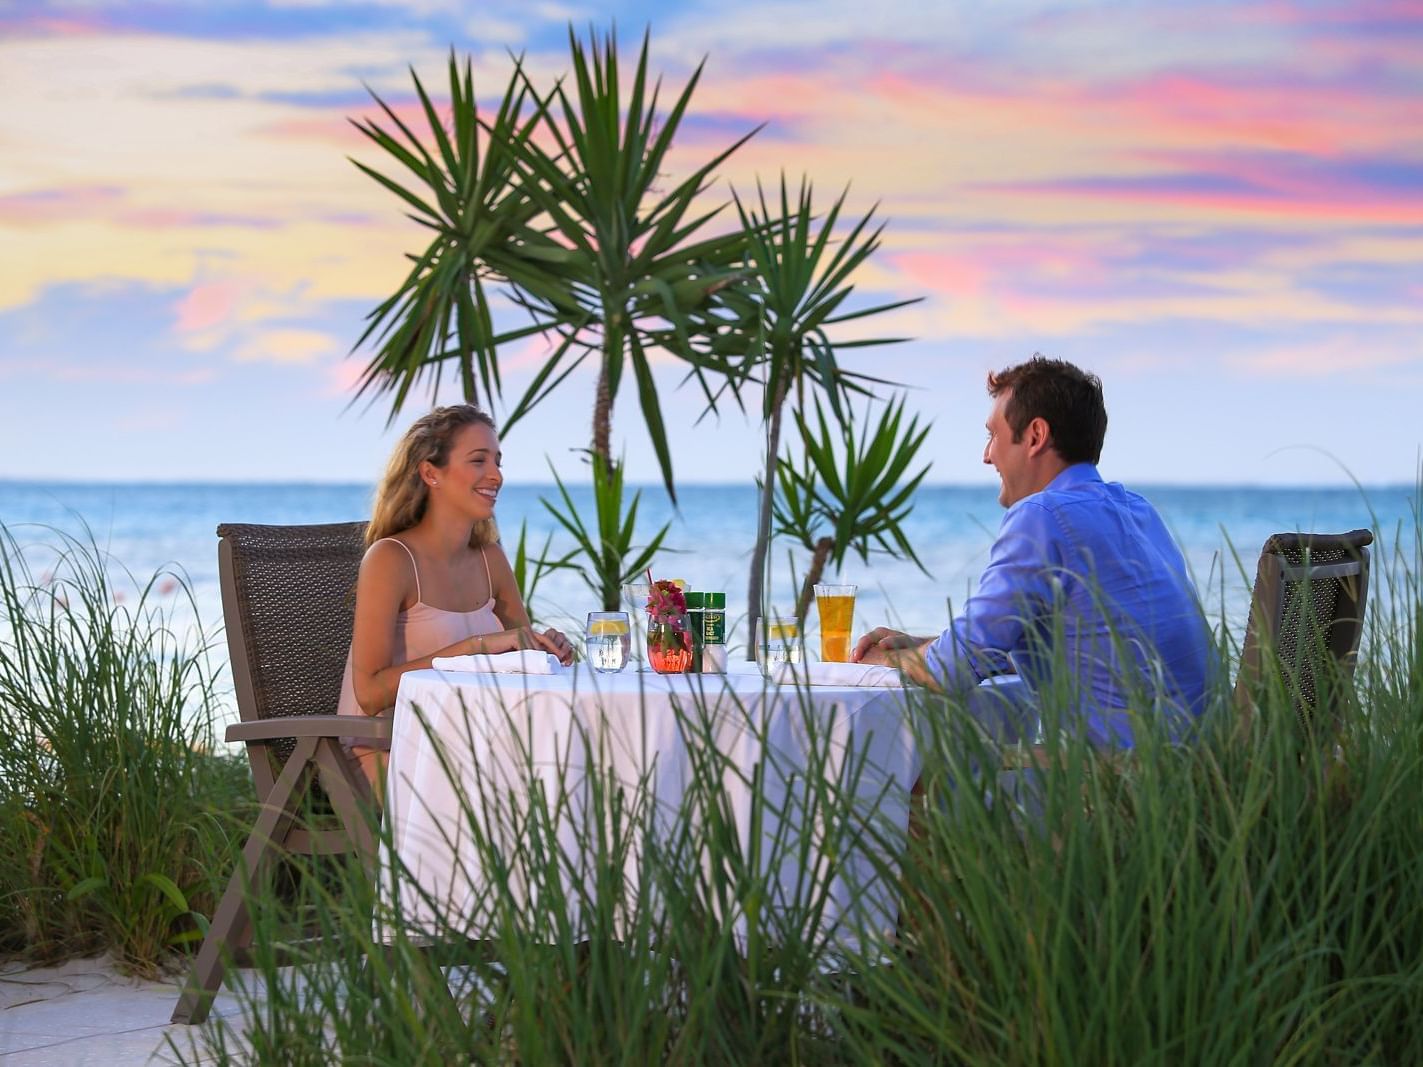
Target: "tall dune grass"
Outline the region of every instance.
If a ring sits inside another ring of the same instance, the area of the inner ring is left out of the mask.
[[[110,562],[96,542],[45,528],[22,545],[15,531],[0,525],[0,952],[44,960],[105,950],[134,972],[153,974],[177,946],[199,934],[214,903],[214,889],[233,853],[233,819],[250,793],[245,765],[213,753],[213,675],[200,640],[171,633],[165,621],[164,597],[188,595],[182,577],[160,573],[140,583],[121,573],[116,583]],[[35,575],[30,559],[38,558],[45,568]]]
[[[829,762],[830,740],[805,720],[807,770],[784,802],[758,787],[754,823],[815,826],[813,835],[739,835],[724,800],[727,775],[746,774],[759,786],[783,766],[733,767],[714,740],[706,707],[687,707],[680,723],[696,759],[678,805],[655,806],[645,783],[608,778],[590,740],[576,814],[547,792],[520,806],[498,790],[467,788],[465,819],[484,872],[476,913],[417,924],[403,901],[420,896],[407,871],[291,860],[297,879],[255,899],[257,985],[240,992],[245,1039],[215,1018],[201,1032],[202,1053],[218,1062],[837,1063],[1423,1063],[1423,541],[1414,527],[1379,533],[1363,657],[1328,738],[1300,730],[1287,690],[1267,687],[1247,725],[1235,718],[1224,678],[1205,731],[1185,744],[1145,727],[1130,758],[1106,760],[1075,738],[1057,738],[1049,770],[983,773],[999,756],[953,702],[921,699],[912,706],[927,787],[907,843],[894,796],[866,804],[853,779],[876,768]],[[201,930],[243,835],[251,789],[245,765],[211,753],[213,677],[201,646],[167,632],[156,575],[121,605],[102,550],[52,532],[50,573],[37,575],[12,531],[0,528],[0,951],[42,958],[102,950],[150,973]],[[822,881],[849,853],[866,856],[900,905],[896,923],[874,915],[825,937]],[[291,953],[293,905],[323,936]],[[787,872],[804,872],[793,899],[771,906]],[[493,832],[503,826],[524,846],[512,854]]]
[[[1236,718],[1224,677],[1203,731],[1184,742],[1144,722],[1132,755],[1107,759],[1077,738],[1054,736],[1049,769],[995,772],[1000,754],[951,701],[915,701],[926,788],[909,838],[814,756],[791,811],[760,810],[759,820],[789,816],[815,834],[763,840],[754,856],[726,816],[722,783],[732,768],[712,743],[697,745],[707,709],[687,709],[681,727],[700,755],[681,806],[670,813],[649,806],[646,783],[588,778],[575,848],[559,847],[553,798],[512,811],[507,799],[468,782],[466,817],[483,880],[473,942],[468,915],[416,927],[398,903],[414,892],[408,872],[347,870],[340,881],[302,883],[334,946],[292,968],[279,968],[271,901],[259,900],[258,970],[265,992],[243,994],[250,1051],[218,1020],[204,1030],[205,1052],[220,1062],[359,1062],[959,1064],[1330,1064],[1423,1062],[1423,710],[1421,552],[1415,533],[1376,552],[1375,580],[1392,591],[1371,600],[1368,649],[1330,735],[1301,730],[1286,688],[1266,685],[1249,722]],[[900,904],[897,924],[869,921],[827,939],[818,924],[816,871],[833,871],[851,848],[871,857]],[[786,871],[806,871],[805,894],[783,911],[769,906]],[[517,831],[518,851],[497,845],[491,827]],[[769,763],[741,772],[760,779],[780,771]],[[587,867],[582,878],[569,876],[571,854]]]

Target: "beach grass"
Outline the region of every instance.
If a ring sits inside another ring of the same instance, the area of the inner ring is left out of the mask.
[[[215,1062],[867,1063],[1409,1063],[1423,1055],[1423,731],[1423,548],[1416,523],[1378,534],[1365,644],[1351,691],[1338,695],[1334,729],[1303,730],[1284,686],[1262,687],[1252,719],[1238,718],[1223,676],[1205,730],[1185,742],[1143,722],[1130,757],[1105,759],[1079,739],[1053,734],[1049,769],[997,772],[998,753],[951,700],[915,706],[926,788],[910,833],[852,800],[843,778],[809,769],[794,818],[818,830],[747,847],[722,804],[727,758],[709,741],[688,746],[700,754],[677,810],[655,809],[640,784],[590,775],[575,849],[558,843],[559,808],[549,796],[518,811],[497,795],[471,790],[464,821],[487,881],[470,915],[430,919],[407,872],[293,857],[280,881],[254,897],[256,986],[237,984],[243,1039],[216,1017],[201,1029],[201,1053]],[[233,863],[252,806],[246,766],[210,752],[213,678],[201,649],[169,635],[146,582],[128,606],[118,605],[102,551],[55,534],[52,573],[36,575],[12,533],[4,530],[0,592],[6,617],[0,665],[0,948],[37,959],[106,949],[139,971],[185,952]],[[896,921],[866,921],[853,944],[821,937],[815,879],[788,908],[768,908],[779,871],[812,869],[851,847],[874,857],[900,906]],[[510,856],[490,828],[516,829],[523,848]],[[293,913],[316,938],[293,944]],[[706,723],[690,708],[681,728],[695,735]],[[569,853],[583,857],[580,877],[569,878]],[[1220,628],[1228,653],[1239,640]]]
[[[640,784],[594,778],[575,848],[557,847],[554,811],[534,805],[520,812],[477,790],[466,798],[467,845],[488,873],[469,915],[416,923],[407,906],[419,893],[405,871],[383,870],[384,886],[353,864],[309,902],[331,939],[328,950],[294,967],[258,951],[264,994],[246,998],[244,1026],[262,1062],[756,1063],[863,1064],[1337,1064],[1423,1062],[1423,680],[1419,641],[1423,607],[1416,533],[1402,531],[1378,547],[1366,647],[1350,691],[1336,695],[1334,724],[1302,728],[1287,686],[1261,686],[1253,718],[1240,719],[1223,676],[1203,731],[1185,740],[1142,720],[1133,753],[1108,759],[1076,737],[1051,735],[1049,768],[999,771],[1000,753],[950,700],[917,705],[925,789],[910,835],[850,800],[846,781],[810,770],[794,817],[818,828],[809,852],[792,835],[751,854],[717,801],[728,762],[706,744],[680,809],[654,818]],[[814,884],[785,912],[766,907],[785,868],[807,870],[853,846],[877,858],[880,876],[897,887],[898,922],[865,922],[854,945],[820,936]],[[206,1052],[220,1062],[241,1062],[223,1021],[206,1027]],[[489,836],[497,825],[519,833],[517,856]],[[279,922],[259,922],[258,945],[279,943]],[[567,874],[571,852],[587,864],[581,879]],[[702,729],[692,711],[681,729]]]
[[[252,805],[246,762],[215,753],[212,720],[215,677],[201,637],[175,634],[168,626],[164,599],[188,595],[183,576],[163,572],[135,581],[94,540],[53,530],[0,528],[0,951],[41,961],[108,951],[123,969],[152,977],[181,947],[202,933]]]

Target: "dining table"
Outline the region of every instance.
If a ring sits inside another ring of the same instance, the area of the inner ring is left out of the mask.
[[[899,686],[820,685],[763,675],[754,663],[733,663],[725,674],[659,674],[633,667],[618,673],[598,673],[583,663],[549,673],[488,673],[428,669],[406,672],[399,685],[384,798],[383,891],[399,922],[416,937],[492,939],[511,916],[528,915],[533,936],[591,936],[601,907],[591,886],[621,893],[617,922],[627,922],[628,900],[651,906],[658,894],[646,884],[651,852],[685,867],[686,886],[709,885],[729,849],[743,868],[753,865],[767,890],[755,910],[724,898],[710,902],[744,945],[749,923],[811,925],[799,935],[848,949],[893,930],[897,919],[897,866],[908,826],[910,794],[920,770],[910,699]]]

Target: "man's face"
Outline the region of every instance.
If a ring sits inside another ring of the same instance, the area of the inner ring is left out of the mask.
[[[999,502],[1005,509],[1040,488],[1034,484],[1029,452],[1029,435],[1025,433],[1020,441],[1015,443],[1013,431],[1005,416],[1005,408],[1012,394],[1010,389],[1001,392],[996,398],[986,424],[988,439],[984,453],[984,463],[994,467],[1001,478]]]

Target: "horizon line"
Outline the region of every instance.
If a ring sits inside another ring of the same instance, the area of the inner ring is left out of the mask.
[[[88,487],[171,488],[203,487],[375,489],[375,481],[308,479],[215,478],[211,479],[178,478],[174,479],[125,478],[103,479],[41,478],[0,475],[0,486],[81,488]],[[1127,486],[1173,489],[1222,489],[1319,490],[1363,489],[1367,490],[1420,489],[1420,481],[1397,481],[1367,482],[1348,480],[1317,483],[1245,481],[1240,482],[1172,479],[1159,481],[1133,479]],[[755,489],[755,482],[750,479],[724,482],[691,480],[677,484],[677,489]],[[920,489],[990,490],[997,486],[995,479],[979,482],[953,481],[921,483]],[[520,481],[508,488],[556,490],[558,485],[551,481]],[[665,488],[660,481],[625,482],[625,490],[660,490]],[[582,485],[570,485],[569,490],[588,488]]]

